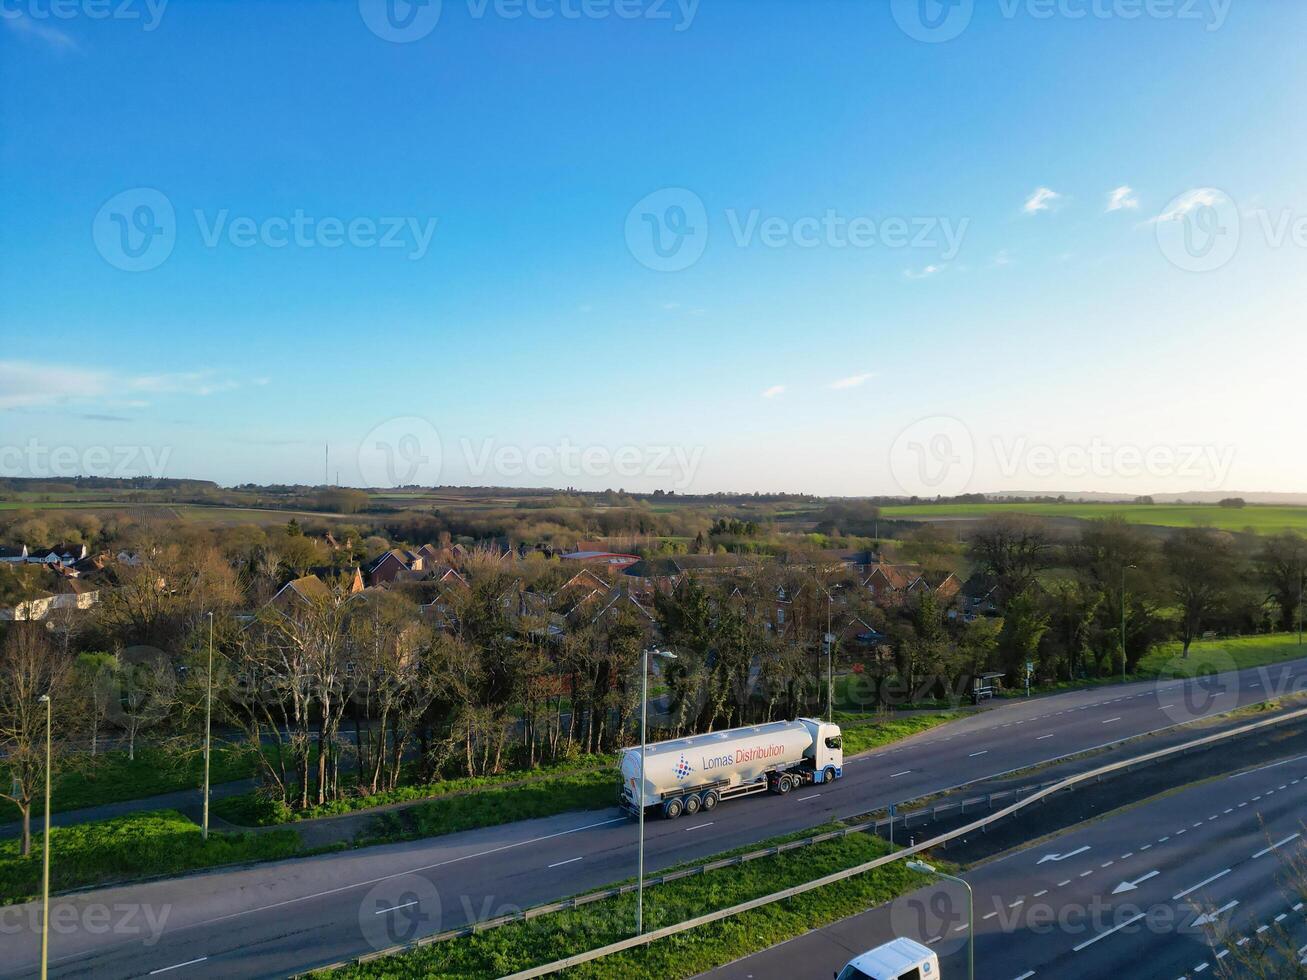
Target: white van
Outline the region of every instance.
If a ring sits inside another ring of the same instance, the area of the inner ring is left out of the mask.
[[[899,938],[858,956],[847,964],[837,975],[837,980],[937,980],[940,976],[938,958],[929,948],[908,938]]]

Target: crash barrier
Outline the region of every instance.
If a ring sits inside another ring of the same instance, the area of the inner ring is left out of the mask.
[[[512,974],[501,980],[530,980],[653,942],[842,881],[945,844],[950,841],[984,828],[1056,793],[1103,776],[1275,725],[1307,716],[1307,708],[1129,759],[1123,760],[1059,780],[996,812],[954,830],[855,867],[830,874],[815,880],[592,950]]]
[[[1094,769],[1071,777],[1022,786],[919,809],[853,825],[646,878],[646,888],[742,864],[857,833],[874,832],[925,825],[944,817],[960,816],[980,807],[992,810],[998,801],[1016,797],[1018,802],[969,825],[864,865],[791,889],[637,937],[566,960],[513,975],[509,980],[547,975],[567,967],[671,935],[859,874],[903,857],[944,844],[976,829],[980,830],[1052,794],[1092,779],[1099,780],[1106,774],[1124,770],[1307,715],[1304,709]],[[349,965],[365,963],[520,922],[578,908],[637,891],[635,881],[487,919],[320,967],[319,971],[340,969]]]

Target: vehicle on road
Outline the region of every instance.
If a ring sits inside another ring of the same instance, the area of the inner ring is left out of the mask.
[[[668,819],[714,809],[722,800],[769,791],[783,796],[804,785],[827,783],[843,776],[842,734],[838,725],[804,717],[794,721],[774,722],[691,736],[649,744],[644,752],[643,787],[641,783],[641,746],[625,749],[621,762],[622,783],[621,806],[633,817],[642,809],[657,807]]]
[[[850,961],[836,976],[836,980],[938,980],[940,975],[938,957],[929,948],[908,938],[901,937],[864,953]]]

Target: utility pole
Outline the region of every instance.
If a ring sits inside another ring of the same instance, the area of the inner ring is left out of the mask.
[[[206,698],[203,794],[202,840],[207,841],[209,836],[210,780],[211,736],[212,694],[213,645],[213,633],[214,627],[213,614],[210,610],[208,614],[209,623],[208,668],[206,676]]]
[[[51,739],[51,726],[52,704],[49,694],[40,696],[39,701],[45,703],[47,711],[46,738],[45,796],[43,850],[43,902],[40,980],[47,980],[48,972],[50,893],[51,817],[51,764],[52,760]]]
[[[639,830],[639,845],[637,888],[636,936],[643,935],[644,836],[645,784],[645,763],[647,752],[647,719],[649,650],[646,646],[643,652],[641,692],[641,748],[639,784],[636,795],[637,799]]]

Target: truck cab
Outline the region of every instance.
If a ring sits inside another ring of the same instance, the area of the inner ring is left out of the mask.
[[[843,758],[841,729],[838,725],[811,718],[798,719],[808,728],[812,738],[811,756],[815,783],[828,782],[842,776]]]

